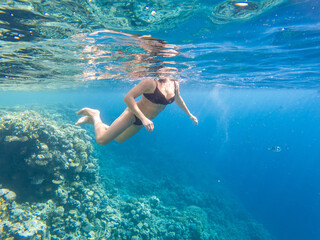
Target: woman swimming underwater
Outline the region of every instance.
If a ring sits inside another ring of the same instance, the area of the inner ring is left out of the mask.
[[[170,104],[175,101],[178,106],[185,112],[196,125],[198,125],[198,121],[196,117],[191,114],[180,95],[178,82],[176,79],[168,78],[160,78],[159,80],[153,79],[144,79],[127,93],[124,99],[127,107],[123,113],[109,126],[103,123],[100,117],[100,112],[94,109],[86,108],[81,109],[78,113],[80,115],[85,115],[77,121],[76,125],[87,123],[90,123],[94,125],[95,137],[97,143],[101,145],[105,145],[114,140],[118,142],[124,142],[141,130],[143,126],[150,132],[152,132],[154,128],[153,122],[151,120],[155,118],[159,113],[165,109],[166,105]],[[142,99],[137,102],[134,99],[141,95],[142,95]]]

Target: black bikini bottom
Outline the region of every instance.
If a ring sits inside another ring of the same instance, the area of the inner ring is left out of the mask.
[[[136,116],[135,117],[135,122],[132,124],[137,125],[142,125],[142,121]]]

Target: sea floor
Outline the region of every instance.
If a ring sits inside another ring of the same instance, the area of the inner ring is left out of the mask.
[[[2,167],[0,171],[0,239],[167,239],[190,239],[263,240],[272,238],[265,228],[253,219],[238,201],[224,187],[217,187],[210,193],[198,190],[194,187],[175,182],[170,176],[151,178],[144,175],[149,166],[130,164],[130,159],[120,159],[115,151],[102,150],[93,141],[92,132],[73,125],[75,108],[57,105],[48,107],[40,106],[19,106],[0,109],[0,163]]]

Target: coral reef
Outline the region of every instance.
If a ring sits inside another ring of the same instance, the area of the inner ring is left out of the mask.
[[[85,135],[85,130],[78,129],[68,123],[59,127],[52,122],[33,111],[26,111],[19,113],[15,112],[9,113],[0,113],[0,164],[7,167],[0,169],[0,181],[18,194],[17,200],[31,201],[51,197],[51,193],[61,185],[67,182],[85,177],[87,178],[96,177],[96,160],[89,156],[93,149],[92,148],[89,137]]]
[[[0,239],[50,239],[54,240],[63,239],[126,239],[131,240],[146,239],[176,239],[211,240],[230,239],[244,240],[257,239],[263,240],[271,239],[267,232],[258,224],[252,222],[249,216],[235,209],[219,197],[214,197],[197,192],[173,183],[168,180],[161,185],[144,181],[140,187],[153,188],[149,195],[139,196],[118,193],[116,187],[109,183],[116,181],[112,178],[101,180],[97,159],[93,157],[93,148],[90,141],[90,137],[81,128],[47,118],[33,110],[16,112],[0,111],[0,163],[2,167],[0,174]],[[166,197],[168,202],[181,202],[177,206],[165,204]]]

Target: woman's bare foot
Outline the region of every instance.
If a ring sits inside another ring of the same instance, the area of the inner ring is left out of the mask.
[[[93,124],[93,120],[92,117],[88,116],[83,116],[85,117],[81,117],[75,124],[76,125],[84,124],[86,123]]]
[[[98,116],[100,115],[100,111],[95,109],[88,108],[84,108],[82,109],[76,114],[80,115],[84,115],[89,116],[93,118]]]
[[[80,118],[75,124],[76,125],[78,125],[88,123],[93,124],[94,122],[94,118],[99,118],[100,120],[100,112],[98,110],[87,108],[83,108],[76,114],[81,115],[85,115],[85,116]]]

